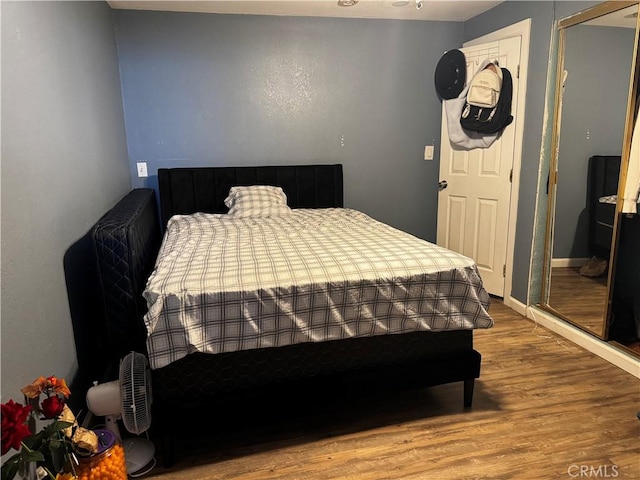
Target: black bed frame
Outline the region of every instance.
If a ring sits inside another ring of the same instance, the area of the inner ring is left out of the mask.
[[[152,371],[154,406],[153,434],[161,442],[164,465],[170,465],[174,459],[173,442],[177,426],[176,412],[190,405],[235,398],[248,392],[259,397],[260,393],[291,382],[321,382],[325,385],[366,382],[378,385],[423,387],[455,382],[464,382],[463,407],[471,407],[475,379],[480,376],[481,355],[473,349],[473,333],[469,330],[438,332],[420,332],[303,344],[211,355],[194,353],[165,367]],[[102,218],[94,228],[94,244],[108,319],[109,342],[114,346],[114,364],[129,350],[146,352],[142,320],[145,310],[141,300],[147,277],[153,267],[160,243],[160,216],[163,227],[172,215],[196,212],[223,213],[227,211],[223,201],[232,185],[267,184],[284,188],[290,207],[323,208],[343,206],[342,165],[306,165],[298,166],[224,167],[158,169],[161,216],[158,212],[153,189],[135,189]]]

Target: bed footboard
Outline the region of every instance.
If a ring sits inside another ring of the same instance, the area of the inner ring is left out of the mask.
[[[481,356],[472,346],[472,331],[447,331],[443,332],[418,332],[410,334],[358,338],[216,355],[192,354],[165,367],[152,371],[154,387],[154,423],[151,434],[160,449],[164,466],[171,467],[190,435],[184,424],[185,412],[207,412],[208,420],[215,425],[242,414],[244,407],[250,410],[257,405],[267,410],[270,400],[285,399],[296,405],[308,405],[313,398],[361,398],[369,393],[428,387],[457,382],[463,383],[463,408],[472,407],[475,379],[480,377]]]

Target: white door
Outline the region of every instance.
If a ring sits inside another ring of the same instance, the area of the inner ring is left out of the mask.
[[[520,36],[461,49],[467,60],[467,82],[484,59],[498,59],[500,66],[509,69],[513,79],[512,111],[515,121],[505,129],[499,139],[486,149],[464,150],[452,147],[448,137],[446,117],[443,107],[440,165],[440,182],[446,182],[447,187],[441,190],[439,196],[437,222],[437,244],[458,252],[475,260],[485,287],[489,293],[500,297],[504,296],[504,287],[511,187],[511,180],[515,141],[515,124],[518,120],[514,110],[518,102],[518,83],[517,72],[520,61]]]

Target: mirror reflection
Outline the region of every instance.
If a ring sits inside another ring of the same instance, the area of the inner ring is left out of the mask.
[[[635,40],[635,31],[638,6],[634,6],[565,28],[561,33],[559,57],[561,62],[564,83],[555,128],[557,140],[557,156],[552,167],[556,172],[554,211],[550,212],[550,223],[547,234],[548,272],[546,294],[546,306],[570,322],[600,337],[604,337],[608,298],[608,269],[611,255],[617,192]]]

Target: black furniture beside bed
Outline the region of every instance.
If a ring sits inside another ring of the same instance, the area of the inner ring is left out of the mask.
[[[390,385],[430,386],[463,381],[463,406],[471,407],[475,380],[480,374],[481,355],[473,348],[473,330],[455,330],[436,332],[418,332],[299,344],[216,354],[193,353],[164,367],[152,371],[154,403],[153,435],[161,441],[164,464],[173,463],[172,432],[183,416],[175,414],[190,405],[197,406],[251,392],[255,395],[268,388],[272,394],[279,384],[319,380],[326,384],[339,383],[346,377],[364,382],[386,382]],[[160,216],[164,227],[172,215],[198,212],[227,213],[224,201],[232,185],[271,185],[283,187],[291,208],[320,208],[343,207],[342,165],[305,165],[301,166],[219,167],[158,169],[161,215],[156,211],[154,191],[149,189],[134,189],[100,221],[95,230],[94,242],[110,329],[110,339],[114,345],[112,362],[117,363],[129,349],[145,352],[143,316],[146,310],[141,300],[147,277],[153,268],[159,246]]]
[[[589,223],[589,246],[590,254],[609,261],[610,254],[616,205],[614,196],[617,196],[621,157],[609,155],[595,155],[589,158],[588,175],[588,201]]]
[[[134,189],[122,199],[93,226],[91,233],[106,317],[107,333],[112,364],[117,366],[120,359],[131,351],[145,352],[146,331],[142,318],[147,310],[146,303],[141,293],[153,268],[162,239],[155,193],[153,189]]]

